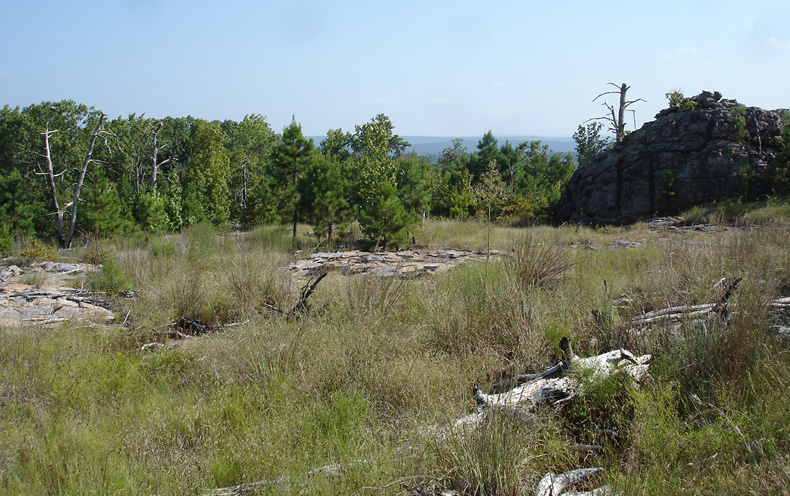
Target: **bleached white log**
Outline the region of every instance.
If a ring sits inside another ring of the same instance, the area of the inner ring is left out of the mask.
[[[578,484],[586,483],[592,478],[602,473],[605,469],[597,468],[575,469],[558,475],[551,472],[547,473],[539,482],[536,488],[535,496],[557,496],[575,494],[588,494],[593,495],[612,494],[603,492],[605,488],[596,489],[590,492],[580,493],[574,491],[571,493],[564,493],[565,489]]]
[[[475,427],[483,421],[490,410],[522,419],[529,419],[537,406],[565,402],[580,394],[584,388],[576,377],[590,373],[595,379],[602,379],[616,373],[625,374],[633,380],[635,384],[640,384],[647,377],[651,355],[636,356],[627,350],[619,349],[591,357],[583,358],[576,355],[570,349],[569,341],[564,338],[561,346],[566,359],[554,368],[560,372],[547,378],[541,375],[510,390],[499,394],[485,394],[476,384],[473,391],[478,411],[456,420],[454,427],[456,431]],[[577,374],[567,375],[572,370]]]

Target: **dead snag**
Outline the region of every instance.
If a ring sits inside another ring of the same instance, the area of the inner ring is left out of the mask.
[[[327,272],[323,272],[314,279],[312,278],[300,289],[300,297],[296,304],[285,314],[285,318],[289,319],[305,311],[309,310],[308,298],[312,295],[318,285],[327,274]]]
[[[568,374],[569,371],[588,370],[595,377],[604,378],[617,373],[627,374],[637,385],[647,377],[651,355],[636,356],[627,350],[621,349],[586,358],[579,357],[573,353],[569,339],[563,338],[560,344],[562,355],[562,362],[541,374],[536,374],[513,389],[497,394],[485,394],[476,383],[473,390],[477,411],[456,421],[454,427],[462,429],[468,426],[478,426],[485,418],[488,410],[492,410],[521,418],[531,417],[538,406],[545,405],[559,405],[583,393],[583,385],[574,374]]]

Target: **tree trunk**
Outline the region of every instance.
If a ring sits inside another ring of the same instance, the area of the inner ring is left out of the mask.
[[[625,130],[624,115],[627,104],[626,99],[626,93],[629,88],[625,83],[622,83],[620,90],[620,98],[618,114],[617,127],[617,137],[616,139],[619,143],[623,139]]]
[[[292,174],[292,182],[294,198],[293,224],[293,237],[296,238],[297,236],[298,208],[298,203],[296,198],[297,194],[296,188],[297,184],[297,159],[295,156],[294,160]]]
[[[161,127],[161,123],[159,123],[152,127],[153,142],[152,157],[152,161],[151,184],[152,190],[155,194],[157,185],[157,175],[159,166],[157,157],[159,148],[158,143],[158,132]]]
[[[58,130],[49,131],[48,125],[44,134],[45,140],[45,157],[47,168],[46,175],[49,188],[53,211],[56,216],[56,236],[59,246],[63,247],[65,243],[63,233],[63,210],[60,208],[57,196],[57,190],[55,182],[55,177],[51,154],[51,149],[49,143],[49,137]]]
[[[88,150],[83,161],[78,179],[74,189],[69,231],[67,237],[63,240],[64,242],[62,247],[66,248],[70,248],[76,225],[77,217],[77,213],[80,195],[85,176],[88,166],[92,160],[92,158],[95,142],[99,135],[106,116],[102,114],[96,127],[91,137]]]

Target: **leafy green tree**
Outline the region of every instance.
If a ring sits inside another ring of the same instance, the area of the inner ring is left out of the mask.
[[[327,246],[332,248],[334,226],[342,221],[349,205],[346,199],[348,184],[343,173],[341,164],[330,155],[320,154],[309,163],[307,168],[298,180],[297,188],[299,200],[298,205],[300,212],[314,227],[314,232],[319,241],[325,237]]]
[[[231,198],[229,189],[230,167],[229,155],[224,145],[225,136],[218,123],[212,123],[202,120],[196,120],[192,130],[191,144],[192,150],[186,173],[187,187],[186,191],[185,206],[189,205],[188,224],[205,220],[217,225],[224,223],[229,220]]]
[[[405,209],[394,184],[389,181],[384,181],[378,184],[378,194],[370,200],[360,212],[360,223],[365,234],[376,241],[376,247],[398,247],[405,246],[408,240],[408,230],[415,222],[416,218]]]
[[[171,226],[169,217],[167,211],[165,197],[157,192],[146,192],[139,197],[135,208],[135,218],[144,231],[153,233],[162,232],[169,230]],[[196,223],[205,219],[204,212],[196,216],[201,218],[192,223]]]
[[[0,227],[10,239],[36,235],[36,219],[44,217],[45,213],[44,205],[36,200],[33,192],[19,170],[13,169],[8,173],[0,176]]]
[[[256,178],[251,190],[247,205],[242,218],[242,222],[246,225],[253,225],[267,223],[279,222],[281,219],[278,214],[275,192],[276,186],[271,178],[267,176],[261,176]]]
[[[292,224],[292,236],[297,237],[297,225],[299,218],[299,201],[297,187],[300,176],[306,169],[312,159],[313,142],[303,137],[301,125],[292,119],[291,123],[283,129],[283,135],[273,149],[270,165],[270,176],[277,186],[276,195],[277,204],[279,212],[290,213]]]
[[[330,129],[327,132],[327,137],[321,142],[320,147],[321,154],[325,156],[329,156],[335,159],[341,163],[343,163],[349,159],[351,154],[351,141],[352,135],[349,133],[344,133],[341,128],[336,130]]]
[[[458,170],[465,169],[469,158],[469,154],[463,144],[463,139],[459,138],[453,138],[451,141],[451,146],[446,148],[442,151],[438,161],[439,168],[442,173],[453,170]]]
[[[133,225],[133,220],[121,199],[114,184],[100,173],[98,179],[94,180],[91,188],[87,190],[83,197],[85,205],[83,213],[79,220],[79,228],[84,231],[95,233],[101,236],[106,236],[129,230]]]
[[[245,115],[241,122],[225,121],[222,126],[229,138],[227,143],[231,156],[231,188],[235,200],[232,217],[238,219],[244,216],[250,193],[257,179],[265,174],[265,164],[271,153],[277,137],[263,116],[258,114]]]
[[[397,173],[396,180],[399,196],[406,210],[415,216],[420,216],[429,208],[430,202],[430,184],[433,173],[431,166],[425,159],[420,157],[415,153],[412,153],[407,156],[402,157],[396,161]]]
[[[430,210],[432,215],[462,219],[466,219],[476,214],[476,202],[474,189],[472,185],[472,177],[468,170],[463,168],[446,172],[440,176],[436,176],[431,188],[431,203]]]
[[[697,106],[695,101],[689,98],[686,98],[681,89],[677,89],[665,94],[670,108],[681,111],[694,110]],[[720,93],[717,97],[721,98]]]
[[[400,155],[407,144],[398,136],[393,134],[393,126],[388,117],[380,113],[369,122],[361,126],[356,126],[356,132],[351,138],[351,147],[353,151],[353,200],[356,206],[363,232],[377,241],[380,246],[399,245],[408,237],[408,227],[414,223],[414,217],[408,214],[398,194],[398,169],[393,157]]]
[[[609,144],[608,140],[601,137],[601,130],[603,126],[599,121],[594,121],[583,125],[579,125],[576,131],[573,135],[573,138],[576,143],[576,151],[578,155],[578,159],[579,167],[583,167],[587,162],[591,158],[607,148]]]
[[[371,201],[374,196],[380,193],[380,183],[387,182],[394,185],[396,180],[397,170],[393,158],[401,152],[400,147],[403,140],[398,136],[393,134],[393,126],[388,117],[383,114],[379,114],[366,124],[356,126],[355,134],[351,137],[350,142],[355,164],[355,169],[357,193],[362,203]]]

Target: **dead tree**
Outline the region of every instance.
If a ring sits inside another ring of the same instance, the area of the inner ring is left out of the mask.
[[[524,376],[524,381],[514,389],[498,394],[485,394],[476,383],[473,392],[477,408],[476,412],[456,421],[455,428],[460,429],[478,425],[484,421],[489,411],[495,411],[519,418],[531,418],[538,406],[564,403],[583,393],[583,386],[575,375],[568,375],[569,371],[589,370],[594,377],[604,378],[617,373],[625,374],[638,384],[642,382],[647,376],[651,355],[636,356],[626,350],[620,349],[584,359],[574,354],[567,338],[561,340],[562,362],[541,374],[530,376]]]
[[[310,278],[300,290],[300,297],[296,304],[289,310],[285,311],[278,307],[267,303],[263,303],[267,308],[283,315],[287,321],[309,310],[310,306],[308,300],[315,290],[317,286],[326,276],[328,272],[325,270],[315,278]]]
[[[77,180],[73,188],[72,201],[62,206],[59,203],[56,183],[56,179],[65,173],[65,171],[55,174],[53,164],[49,138],[59,130],[50,130],[48,124],[44,133],[45,149],[43,156],[47,169],[36,174],[46,176],[47,183],[50,191],[53,213],[56,217],[56,237],[60,248],[69,248],[75,231],[79,201],[83,184],[88,167],[94,160],[93,156],[96,140],[100,135],[107,115],[101,114],[97,124],[90,138],[88,149],[83,159]],[[65,230],[64,221],[64,214],[71,208],[68,231]]]
[[[604,101],[603,104],[608,110],[608,114],[600,117],[589,120],[603,120],[608,122],[610,126],[609,130],[615,133],[616,142],[620,143],[625,135],[625,124],[624,117],[627,110],[632,112],[634,119],[634,127],[636,127],[635,118],[635,112],[632,110],[628,110],[629,106],[637,102],[645,100],[640,98],[635,100],[626,100],[626,94],[630,87],[624,83],[619,86],[613,83],[608,83],[618,89],[617,91],[610,91],[599,94],[593,101],[593,102],[602,96],[610,94],[619,94],[620,98],[619,105],[617,109],[612,105]]]
[[[162,146],[159,144],[158,137],[158,133],[162,127],[162,122],[156,122],[151,128],[153,142],[152,147],[152,159],[151,182],[151,189],[155,194],[157,186],[157,177],[159,168],[171,161],[172,157],[169,157],[162,161],[158,161],[158,152],[167,145]]]

